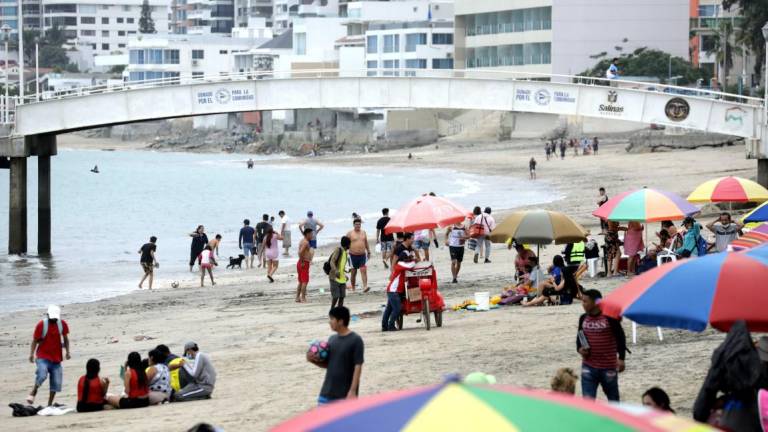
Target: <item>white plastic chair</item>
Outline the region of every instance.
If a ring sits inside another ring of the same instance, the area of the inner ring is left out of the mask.
[[[632,322],[632,342],[634,346],[637,342],[637,325],[638,324],[633,321]],[[663,336],[661,328],[657,326],[656,328],[659,341],[663,341]]]
[[[671,250],[667,248],[665,248],[663,253],[657,254],[657,266],[660,266],[668,262],[675,262],[677,259],[677,254],[675,253]]]

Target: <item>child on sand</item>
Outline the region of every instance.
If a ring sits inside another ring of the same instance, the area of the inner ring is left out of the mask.
[[[198,262],[200,267],[201,273],[201,287],[205,286],[204,285],[204,280],[206,271],[208,272],[212,285],[215,285],[215,283],[212,272],[212,267],[218,265],[215,259],[212,249],[209,245],[206,245],[204,249],[198,256]]]

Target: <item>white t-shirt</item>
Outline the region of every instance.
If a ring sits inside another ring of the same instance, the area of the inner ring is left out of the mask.
[[[495,221],[492,216],[486,213],[482,213],[481,215],[476,216],[473,223],[476,224],[482,224],[485,228],[487,233],[491,231],[495,228]]]
[[[452,227],[448,237],[448,245],[451,247],[463,247],[465,241],[461,237],[465,236],[465,230],[463,227],[455,228],[457,227]]]
[[[429,241],[429,229],[424,229],[422,230],[416,231],[414,234],[414,240],[421,241]]]
[[[212,263],[212,258],[213,252],[209,250],[203,250],[201,253],[201,259],[200,263],[203,265]]]
[[[285,232],[289,232],[290,230],[290,218],[286,215],[280,219],[281,226],[284,225],[284,230]]]

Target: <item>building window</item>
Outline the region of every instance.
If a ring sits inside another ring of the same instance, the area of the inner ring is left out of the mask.
[[[407,59],[405,62],[405,68],[410,69],[426,69],[427,65],[427,60],[425,59]]]
[[[378,37],[376,36],[367,36],[366,41],[367,39],[367,45],[366,52],[372,54],[378,53]]]
[[[400,51],[399,46],[399,35],[384,35],[384,46],[383,53],[389,53],[398,52]]]
[[[179,64],[180,62],[179,50],[177,49],[166,49],[168,50],[164,50],[164,54],[163,63],[166,64]]]
[[[126,12],[130,12],[131,10],[131,6],[129,5],[123,5],[122,8],[122,10]]]
[[[296,55],[306,55],[306,33],[296,33],[295,36],[296,43],[295,48]]]
[[[144,50],[130,50],[129,53],[129,63],[132,64],[145,64]]]
[[[133,24],[135,21],[135,19],[133,18],[126,18],[126,23],[131,24]]]
[[[494,34],[501,33],[546,30],[551,29],[551,6],[545,7],[529,8],[469,15],[466,16],[466,26],[467,36]]]
[[[228,51],[226,50],[219,50],[219,54],[224,55],[228,54]]]
[[[717,40],[717,36],[713,35],[701,35],[700,52],[711,52],[715,50]]]
[[[126,36],[126,32],[124,31],[118,31],[118,36]]]
[[[109,51],[110,47],[111,46],[107,43],[102,43],[101,45],[101,49],[105,51]]]
[[[712,4],[714,5],[698,5],[698,17],[715,17],[719,15],[719,5]]]
[[[421,45],[426,45],[427,37],[426,33],[417,33],[413,34],[406,34],[406,43],[405,52],[416,52],[416,46]]]
[[[202,72],[196,71],[198,72],[192,72],[192,78],[195,79],[203,78],[204,76],[204,72]]]
[[[95,30],[80,30],[80,36],[95,36],[96,34]]]
[[[96,18],[94,17],[88,17],[82,16],[84,17],[80,17],[80,23],[83,24],[96,24]]]
[[[77,26],[77,18],[74,17],[55,16],[51,18],[45,17],[45,26],[56,26],[60,27],[73,26]],[[16,28],[17,22],[16,20],[5,20],[4,22],[6,23],[14,29]]]
[[[81,15],[96,14],[97,14],[98,9],[96,5],[91,5],[79,4],[78,7],[79,12]]]
[[[434,58],[436,59],[432,59],[432,69],[453,69],[453,59],[447,58],[442,59]]]
[[[61,4],[45,5],[44,10],[46,14],[51,13],[77,13],[77,8],[76,4],[72,3],[73,4]]]
[[[143,81],[144,79],[144,72],[130,72],[129,75],[129,81]]]
[[[101,32],[101,36],[104,37],[109,37],[110,33],[108,30],[102,30]]]
[[[116,21],[119,25],[120,24],[124,22],[124,19],[120,17],[118,17],[117,19],[116,17]]]
[[[453,34],[449,33],[433,33],[432,36],[432,45],[453,45]]]
[[[101,23],[104,24],[109,24],[109,18],[107,17],[102,17],[101,19]]]
[[[128,31],[127,33],[129,36],[137,34],[136,33],[136,31]]]
[[[126,44],[122,43],[120,44],[118,44],[118,48],[126,48]]]
[[[399,60],[387,60],[383,61],[383,68],[386,69],[399,69]],[[399,73],[397,72],[388,71],[384,71],[382,76],[399,76]]]
[[[204,59],[204,50],[192,50],[192,59],[195,60],[200,60]]]
[[[146,64],[163,64],[163,49],[150,49],[146,51]]]

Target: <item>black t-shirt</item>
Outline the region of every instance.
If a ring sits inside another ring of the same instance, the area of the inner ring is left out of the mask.
[[[151,252],[156,251],[156,244],[152,243],[147,243],[142,246],[140,250],[141,254],[140,262],[145,263],[153,263],[153,258]]]
[[[398,243],[394,250],[394,255],[398,261],[411,261],[414,257],[414,253],[412,247],[407,247],[402,243]]]
[[[199,254],[205,247],[208,243],[208,239],[207,235],[203,233],[204,234],[197,235],[192,238],[192,243],[191,248],[195,255]]]
[[[271,226],[268,222],[262,221],[256,225],[256,241],[259,245],[260,244],[262,243],[266,234],[266,230]]]
[[[346,398],[350,390],[355,366],[364,364],[364,344],[362,338],[354,332],[351,332],[345,336],[334,335],[330,337],[328,341],[329,347],[328,346],[329,355],[326,375],[321,389],[320,396],[332,400],[342,399]]]
[[[376,227],[377,230],[381,230],[380,239],[381,242],[389,242],[394,241],[394,234],[384,234],[384,230],[386,226],[390,220],[390,217],[386,216],[382,216],[378,221]]]

